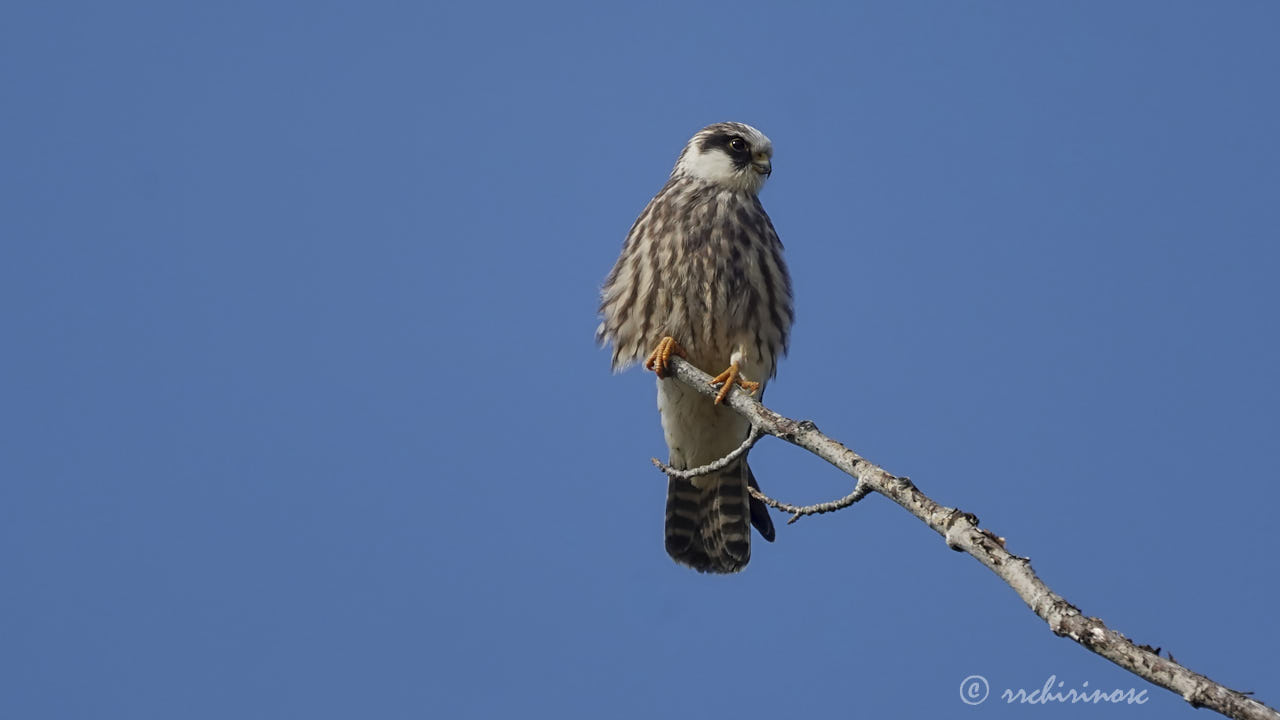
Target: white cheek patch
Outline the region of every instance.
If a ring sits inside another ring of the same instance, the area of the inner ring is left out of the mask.
[[[735,169],[731,160],[724,152],[712,150],[708,152],[692,151],[685,156],[683,164],[686,173],[693,177],[716,183],[726,183],[732,180],[736,175]]]

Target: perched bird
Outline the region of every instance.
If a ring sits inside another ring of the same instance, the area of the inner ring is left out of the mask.
[[[668,180],[631,227],[618,260],[603,285],[598,340],[611,344],[614,371],[641,360],[658,375],[658,404],[672,468],[696,468],[726,456],[747,438],[750,423],[720,403],[734,386],[762,393],[787,348],[793,317],[790,280],[776,232],[757,195],[772,170],[772,143],[762,132],[742,123],[726,122],[703,127],[685,145]],[[744,456],[723,470],[689,480],[669,478],[665,525],[665,549],[674,560],[703,572],[730,573],[739,571],[750,561],[750,523],[770,542],[775,534],[766,507],[747,492],[756,482]],[[668,376],[668,362],[673,353],[716,377],[712,385],[723,385],[714,401]]]

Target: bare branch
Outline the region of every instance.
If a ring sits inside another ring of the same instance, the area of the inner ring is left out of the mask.
[[[837,500],[806,506],[796,506],[781,502],[770,497],[753,487],[747,488],[751,495],[770,507],[793,514],[786,523],[791,525],[802,516],[831,512],[851,506],[860,500],[871,492],[870,486],[861,483],[857,483],[853,492],[846,496]]]
[[[858,480],[852,496],[874,490],[895,502],[944,537],[948,546],[971,555],[1008,584],[1054,633],[1071,639],[1134,674],[1180,695],[1194,707],[1206,707],[1231,718],[1280,720],[1280,712],[1166,658],[1149,647],[1137,645],[1095,617],[1089,617],[1052,590],[1032,570],[1030,560],[1007,552],[1004,539],[980,527],[974,515],[937,503],[920,491],[909,479],[890,474],[819,431],[812,422],[792,420],[770,410],[736,387],[723,402],[751,422],[755,428],[812,452]],[[710,385],[711,377],[683,359],[672,356],[669,365],[672,376],[708,397],[716,395],[718,389]]]
[[[787,521],[790,525],[802,516],[832,512],[852,505],[871,492],[870,487],[863,484],[855,484],[855,490],[847,496],[838,500],[806,506],[796,506],[776,500],[764,494],[754,487],[747,488],[751,495],[769,506],[782,511],[792,513],[792,517]],[[689,469],[678,469],[666,464],[655,458],[651,458],[651,462],[666,475],[677,479],[688,480],[721,470],[725,468],[747,452],[763,435],[755,425],[751,425],[748,436],[740,446],[721,458],[705,465]]]

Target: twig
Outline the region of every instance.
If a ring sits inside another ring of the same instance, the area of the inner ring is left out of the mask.
[[[856,484],[853,492],[838,500],[806,506],[797,506],[779,501],[764,494],[754,487],[747,488],[751,495],[769,506],[782,511],[792,513],[792,517],[786,523],[791,524],[803,516],[831,512],[851,506],[871,492],[870,487],[864,484]],[[687,469],[677,469],[652,457],[650,461],[666,475],[677,479],[688,480],[724,469],[751,449],[763,435],[755,425],[751,425],[747,437],[741,445],[717,460],[699,467]]]
[[[791,517],[787,520],[787,524],[792,524],[802,516],[831,512],[851,506],[860,500],[871,492],[870,486],[859,482],[850,494],[837,500],[806,506],[798,506],[787,504],[767,496],[760,491],[753,487],[747,488],[751,495],[769,506],[784,512],[792,513]]]
[[[909,479],[892,475],[817,430],[813,422],[792,420],[767,409],[748,394],[734,389],[724,402],[762,431],[810,451],[858,480],[854,495],[864,486],[894,501],[945,538],[949,547],[968,553],[1007,583],[1055,634],[1069,638],[1136,675],[1176,693],[1194,707],[1206,707],[1231,718],[1280,720],[1280,712],[1242,693],[1235,691],[1129,640],[1097,618],[1089,617],[1048,587],[1031,568],[1030,560],[1007,552],[1003,539],[979,527],[976,516],[938,503],[921,492]],[[711,377],[676,355],[669,363],[672,376],[708,397],[716,394],[717,389],[710,385]]]
[[[690,480],[723,469],[747,452],[762,436],[760,430],[752,425],[747,438],[740,446],[723,457],[706,465],[690,469],[676,469],[660,461],[656,458],[651,458],[651,462],[667,475],[682,480]]]

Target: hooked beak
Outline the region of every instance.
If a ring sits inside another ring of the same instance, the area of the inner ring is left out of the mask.
[[[770,160],[765,160],[754,162],[752,165],[753,169],[759,174],[767,176],[771,175],[772,168]]]

